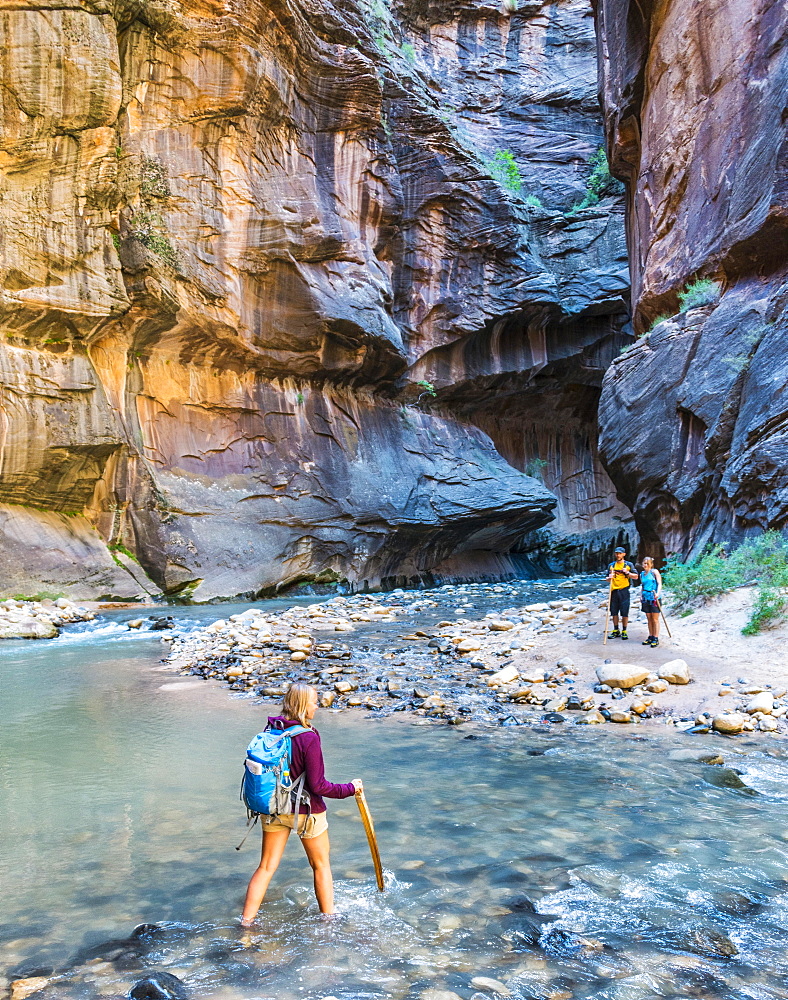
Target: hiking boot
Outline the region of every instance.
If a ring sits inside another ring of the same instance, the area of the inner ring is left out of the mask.
[[[654,648],[659,646],[659,640],[657,637],[653,637],[651,642],[650,645]]]
[[[609,633],[608,638],[620,638],[621,634],[621,632],[617,629],[616,629]]]
[[[620,638],[623,640],[628,640],[628,635],[626,631],[624,630],[625,631],[621,631]]]
[[[654,638],[650,634],[647,639],[642,642],[642,645],[647,646],[648,646],[652,645],[653,639]]]

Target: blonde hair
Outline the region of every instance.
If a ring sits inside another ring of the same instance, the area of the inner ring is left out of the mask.
[[[306,718],[306,713],[310,700],[310,693],[317,693],[315,688],[303,682],[292,683],[283,697],[282,712],[287,720],[296,720],[303,726],[311,729],[311,724]]]
[[[647,555],[643,557],[641,565],[642,564],[646,564],[644,563],[648,560],[652,565],[653,566],[654,565],[654,561],[653,557]]]

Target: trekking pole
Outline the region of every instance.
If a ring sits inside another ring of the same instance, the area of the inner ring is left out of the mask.
[[[663,622],[669,638],[672,638],[672,636],[665,616],[661,605],[659,601],[655,595],[655,602],[657,603],[660,613]]]
[[[608,636],[608,629],[612,596],[613,582],[611,578],[610,584],[607,605],[604,632],[603,644],[606,644]]]
[[[378,890],[382,892],[385,888],[382,866],[378,845],[371,814],[363,791],[356,792],[355,797],[364,827],[373,862]]]

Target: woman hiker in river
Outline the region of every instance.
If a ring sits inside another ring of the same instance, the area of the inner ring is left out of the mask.
[[[314,876],[314,889],[321,914],[334,913],[333,879],[330,866],[328,827],[323,797],[343,799],[360,793],[363,787],[360,778],[345,784],[335,784],[326,780],[320,737],[311,724],[318,706],[317,690],[304,683],[291,684],[283,699],[281,716],[268,718],[269,728],[286,729],[293,726],[303,727],[307,730],[290,738],[292,747],[290,773],[293,782],[305,772],[305,784],[312,806],[301,805],[298,820],[298,831]],[[261,860],[248,885],[241,921],[244,927],[251,925],[263,900],[269,884],[281,860],[295,817],[292,813],[265,817],[262,828],[262,845]]]
[[[648,638],[641,644],[655,647],[659,645],[660,613],[660,601],[662,590],[662,578],[660,572],[654,568],[654,559],[647,555],[642,561],[641,582],[642,586],[641,599],[641,608],[648,620],[649,632]]]

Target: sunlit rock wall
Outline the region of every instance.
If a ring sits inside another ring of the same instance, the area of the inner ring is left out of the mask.
[[[163,591],[199,599],[256,593],[294,581],[348,579],[354,587],[429,576],[511,572],[506,554],[551,519],[557,500],[540,480],[508,465],[482,430],[483,411],[506,384],[513,399],[546,364],[601,341],[599,357],[623,344],[627,293],[620,200],[607,191],[600,202],[578,210],[602,133],[594,92],[591,10],[580,0],[526,6],[512,15],[486,3],[372,4],[243,0],[226,3],[88,1],[25,7],[0,2],[3,31],[1,256],[0,499],[14,515],[2,521],[2,560],[16,568],[27,552],[28,591],[73,588],[72,571],[38,573],[40,554],[14,527],[39,521],[68,550],[78,520],[89,587],[98,596]],[[548,352],[496,354],[502,327],[526,345],[547,337]],[[578,453],[596,447],[589,429],[572,436]],[[602,364],[597,361],[585,381],[597,393]],[[520,172],[517,184],[504,170],[513,161]],[[435,398],[417,382],[435,382]]]
[[[734,541],[768,527],[788,526],[788,159],[788,11],[782,2],[715,0],[701,5],[682,0],[664,3],[597,0],[601,84],[613,170],[629,182],[628,238],[631,257],[635,329],[645,335],[612,366],[606,378],[600,407],[601,451],[621,497],[633,510],[643,538],[651,548],[687,553],[700,550],[708,541]],[[722,295],[681,314],[679,294],[699,278],[718,282]]]

